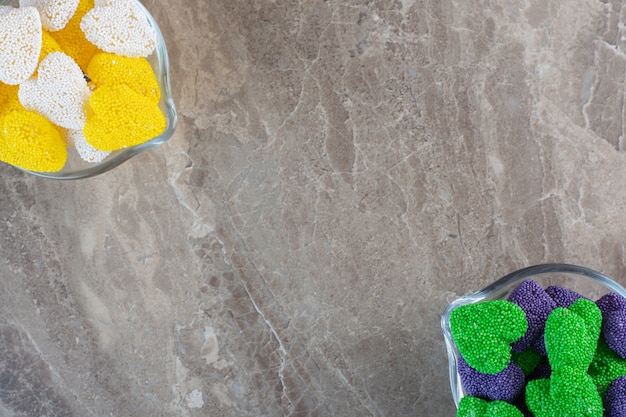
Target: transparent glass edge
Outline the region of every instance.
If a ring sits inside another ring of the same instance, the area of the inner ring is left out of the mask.
[[[178,120],[175,104],[172,96],[170,79],[169,58],[164,37],[154,17],[139,0],[134,1],[141,8],[155,32],[157,39],[157,45],[154,52],[157,56],[157,78],[162,90],[162,98],[159,106],[165,114],[167,124],[164,132],[148,141],[120,151],[115,155],[94,166],[74,171],[61,172],[37,172],[15,167],[19,170],[43,178],[61,180],[72,180],[88,178],[104,173],[118,166],[129,159],[138,154],[168,141],[174,133]],[[0,5],[10,4],[11,0],[0,0]]]
[[[543,264],[531,266],[518,270],[506,275],[483,289],[459,298],[448,304],[441,317],[441,325],[447,352],[450,386],[451,392],[457,409],[460,401],[465,395],[458,371],[457,360],[460,354],[452,336],[449,319],[451,311],[463,305],[472,304],[487,299],[494,299],[505,293],[507,289],[513,288],[518,283],[529,277],[553,273],[575,274],[599,283],[609,290],[620,294],[626,297],[626,288],[619,283],[600,272],[585,267],[569,264],[554,263],[556,264]]]

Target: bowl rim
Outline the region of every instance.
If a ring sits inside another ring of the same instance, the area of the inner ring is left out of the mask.
[[[610,292],[615,292],[626,297],[626,288],[611,278],[604,274],[586,267],[563,263],[547,263],[527,267],[511,272],[482,289],[458,298],[447,305],[441,317],[441,325],[444,337],[448,359],[448,367],[451,392],[457,409],[460,401],[465,395],[459,375],[457,362],[459,355],[451,333],[449,320],[451,311],[461,306],[475,303],[487,299],[495,299],[499,295],[505,295],[508,290],[513,288],[524,280],[538,275],[554,273],[572,274],[601,284]]]
[[[61,180],[71,180],[89,178],[106,172],[118,166],[135,155],[168,141],[174,133],[178,120],[176,108],[172,95],[170,80],[170,66],[168,53],[164,37],[156,21],[144,5],[138,0],[134,0],[147,18],[156,35],[156,47],[153,53],[156,64],[151,63],[161,90],[161,99],[158,107],[163,111],[167,123],[165,130],[159,135],[146,142],[137,145],[113,152],[102,162],[75,169],[63,169],[57,172],[38,172],[16,167],[19,170],[42,178]],[[9,4],[12,0],[0,0],[0,5]]]

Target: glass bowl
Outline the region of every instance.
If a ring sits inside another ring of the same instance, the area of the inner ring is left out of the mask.
[[[565,264],[545,264],[527,267],[511,273],[498,280],[481,290],[457,299],[448,305],[441,318],[441,324],[447,349],[449,369],[450,384],[453,398],[457,407],[465,394],[458,371],[458,362],[460,355],[451,333],[450,324],[450,314],[455,308],[465,305],[487,300],[507,299],[512,290],[516,288],[521,282],[527,279],[532,279],[545,289],[549,286],[555,285],[571,289],[585,297],[595,301],[606,293],[614,292],[626,297],[626,289],[610,278],[598,272],[584,267]]]
[[[161,96],[159,107],[165,116],[167,123],[165,130],[158,136],[146,142],[120,150],[112,152],[102,161],[98,163],[90,163],[83,161],[73,148],[68,148],[68,158],[63,170],[56,172],[38,172],[17,168],[25,172],[38,176],[52,179],[65,180],[87,178],[109,171],[135,155],[155,147],[167,141],[173,135],[177,122],[177,114],[170,87],[169,60],[165,41],[157,23],[149,12],[139,1],[135,0],[135,2],[146,16],[156,35],[156,49],[147,59],[151,65],[161,89]],[[0,0],[0,5],[17,5],[16,0]]]

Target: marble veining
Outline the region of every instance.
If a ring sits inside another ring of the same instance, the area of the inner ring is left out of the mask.
[[[544,262],[568,262],[599,270],[626,284],[626,205],[624,135],[625,5],[622,0],[513,0],[505,2],[486,0],[185,0],[177,2],[146,0],[145,4],[162,28],[171,57],[173,92],[181,119],[172,140],[96,178],[61,183],[30,176],[3,164],[0,170],[0,415],[10,417],[198,416],[451,416],[456,412],[449,388],[445,349],[438,319],[449,302],[515,269]]]

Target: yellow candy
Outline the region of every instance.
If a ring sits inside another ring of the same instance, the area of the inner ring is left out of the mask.
[[[143,143],[161,134],[165,129],[167,123],[165,117],[154,101],[136,92],[124,84],[117,85],[104,85],[94,90],[89,101],[93,114],[88,114],[86,123],[83,130],[86,141],[97,149],[105,151],[113,151]]]
[[[145,58],[131,58],[103,52],[88,40],[80,26],[85,15],[94,8],[94,0],[80,0],[76,11],[63,29],[56,31],[43,30],[41,36],[41,51],[39,55],[38,68],[33,75],[43,79],[46,72],[43,65],[39,68],[46,57],[59,51],[70,56],[83,72],[79,75],[91,80],[92,91],[86,115],[86,121],[82,130],[77,128],[73,133],[84,135],[85,147],[94,152],[106,153],[143,143],[161,134],[167,126],[167,120],[158,106],[161,95],[160,87],[149,61]],[[65,131],[52,123],[49,119],[39,113],[25,109],[18,97],[28,97],[27,90],[29,79],[18,85],[9,85],[0,82],[0,161],[28,170],[38,172],[56,172],[62,170],[66,163],[68,155],[68,142]],[[55,90],[66,92],[65,88],[59,87]],[[68,77],[67,71],[61,71],[64,77]],[[109,4],[105,1],[101,6]]]
[[[19,85],[8,85],[0,82],[0,114],[5,114],[12,111],[17,110],[25,110],[19,100],[18,95]]]
[[[76,12],[63,29],[50,33],[50,34],[60,46],[64,53],[72,57],[84,71],[87,67],[89,62],[95,53],[99,51],[96,46],[87,40],[80,27],[81,20],[86,13],[94,7],[94,0],[80,0]]]
[[[124,84],[158,104],[160,97],[160,88],[153,70],[148,61],[144,58],[131,58],[108,53],[97,53],[91,60],[87,69],[87,74],[93,84],[96,88],[103,85]]]
[[[49,53],[56,52],[62,52],[62,49],[56,40],[52,37],[50,33],[44,30],[42,32],[42,46],[40,55],[39,60],[39,64]]]
[[[27,170],[39,172],[56,172],[62,169],[67,159],[67,153],[66,144],[59,130],[45,118],[34,112],[26,110],[16,110],[4,115],[0,119],[0,160],[10,164]]]

